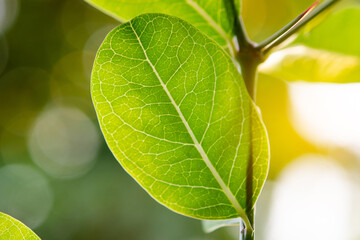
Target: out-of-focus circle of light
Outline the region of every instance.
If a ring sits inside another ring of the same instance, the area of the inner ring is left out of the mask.
[[[343,147],[360,155],[360,129],[359,125],[360,121],[360,84],[356,83],[352,84],[343,84],[307,83],[299,82],[290,84],[291,111],[293,123],[299,134],[310,141],[314,142],[321,145],[333,145]]]
[[[353,214],[351,206],[352,194],[352,185],[344,170],[328,159],[320,156],[311,155],[301,157],[286,168],[280,177],[273,193],[272,205],[270,211],[267,239],[274,240],[317,240],[321,239],[332,240],[343,239],[345,240],[350,239],[355,229],[351,229],[351,214]]]
[[[2,35],[13,23],[17,16],[18,10],[18,1],[16,0],[0,0],[0,35]]]
[[[85,69],[83,69],[83,61],[84,51],[75,51],[69,53],[61,58],[54,66],[51,73],[50,88],[51,94],[54,100],[57,101],[64,100],[65,98],[70,99],[74,99],[74,98],[86,100],[87,103],[89,103],[90,94],[89,87],[89,78],[85,74]],[[87,69],[86,71],[91,71],[91,69]]]
[[[256,203],[255,221],[256,223],[256,239],[269,240],[268,236],[269,212],[272,201],[273,191],[274,187],[277,183],[269,179],[267,179],[259,197]]]
[[[59,107],[45,109],[38,117],[30,133],[29,140],[29,146],[31,155],[35,163],[52,176],[62,178],[68,178],[77,177],[87,172],[93,165],[99,146],[99,137],[94,125],[88,117],[81,111],[75,108]]]
[[[107,35],[115,26],[113,25],[108,25],[104,27],[99,29],[92,34],[88,39],[84,47],[83,56],[83,62],[84,72],[88,80],[89,78],[90,80],[91,72],[91,71],[97,51],[101,44],[104,40]]]
[[[0,191],[1,195],[0,200],[0,211],[8,214],[20,220],[31,228],[35,228],[41,225],[47,217],[53,203],[53,195],[49,186],[46,178],[31,166],[20,164],[12,164],[0,168]]]
[[[6,41],[3,37],[0,36],[0,76],[3,71],[7,63],[8,57],[8,49]]]

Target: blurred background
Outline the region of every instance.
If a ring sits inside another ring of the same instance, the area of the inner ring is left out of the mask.
[[[232,240],[238,238],[238,227],[227,227],[206,235],[202,230],[200,221],[175,214],[157,203],[121,168],[108,149],[100,132],[90,96],[90,76],[92,63],[97,49],[108,32],[119,23],[80,0],[0,0],[0,210],[22,221],[31,228],[43,239],[63,240],[78,239],[170,240]],[[299,82],[290,84],[260,73],[257,100],[269,133],[272,156],[268,180],[258,202],[256,215],[257,239],[262,240],[333,239],[360,240],[360,84],[310,84]],[[244,20],[250,36],[254,41],[261,41],[283,26],[312,4],[312,0],[244,0]]]

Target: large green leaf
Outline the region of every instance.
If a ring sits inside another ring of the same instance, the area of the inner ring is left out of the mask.
[[[27,227],[24,224],[8,215],[0,212],[0,239],[9,240],[40,240],[40,238],[33,232]]]
[[[131,19],[138,15],[145,13],[163,13],[179,17],[192,24],[219,43],[223,48],[228,49],[230,53],[235,53],[235,47],[233,41],[233,28],[234,20],[231,8],[228,0],[211,1],[205,0],[130,0],[84,0],[87,2],[111,16],[123,22]],[[236,4],[239,10],[240,0],[236,0]]]
[[[312,30],[302,32],[290,46],[272,54],[260,69],[262,72],[290,81],[294,81],[299,80],[317,82],[337,82],[341,83],[360,82],[360,32],[359,28],[360,16],[360,7],[352,7],[343,9],[330,15],[314,28]]]
[[[160,14],[146,14],[135,18],[111,31],[102,44],[96,57],[93,69],[91,87],[93,101],[103,133],[111,150],[121,164],[153,198],[174,211],[189,216],[202,219],[228,219],[241,217],[249,224],[245,211],[253,207],[263,185],[267,174],[269,155],[267,135],[263,124],[247,92],[241,76],[230,58],[219,45],[191,25],[178,18]]]

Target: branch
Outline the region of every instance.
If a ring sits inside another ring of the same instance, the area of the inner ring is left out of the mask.
[[[230,4],[230,7],[232,11],[232,15],[234,18],[234,32],[235,32],[239,47],[240,51],[241,51],[250,47],[248,46],[251,46],[251,42],[248,37],[245,29],[241,15],[241,14],[238,13],[235,3],[235,0],[229,0]]]
[[[322,4],[317,8],[316,7],[320,1],[318,0],[304,12],[280,30],[270,37],[264,41],[257,45],[256,49],[260,50],[264,54],[268,53],[271,49],[279,45],[286,40],[295,33],[307,23],[315,17],[336,3],[341,0],[330,0]]]

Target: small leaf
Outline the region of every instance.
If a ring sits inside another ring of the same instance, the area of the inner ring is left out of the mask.
[[[241,76],[229,56],[213,41],[194,27],[179,18],[161,14],[146,14],[135,18],[111,31],[102,44],[97,54],[93,68],[91,85],[92,97],[100,124],[107,143],[115,156],[128,173],[156,200],[178,213],[201,219],[228,219],[242,217],[249,227],[249,221],[245,213],[247,209],[253,208],[267,175],[269,155],[267,135],[263,124],[248,94]]]
[[[241,220],[242,222],[241,218],[234,218],[236,219],[220,220],[203,220],[202,223],[202,227],[204,232],[209,233],[214,231],[220,228],[228,226],[236,226],[240,225]]]
[[[107,14],[123,22],[131,19],[141,14],[148,13],[160,13],[169,14],[183,19],[192,24],[220,44],[223,48],[228,49],[230,53],[235,52],[235,47],[232,39],[234,35],[233,29],[234,19],[230,9],[228,0],[213,1],[201,0],[164,0],[160,1],[138,0],[84,0]],[[240,0],[236,0],[236,4],[238,8],[238,12],[240,12]]]
[[[24,224],[8,215],[0,212],[0,239],[13,240],[40,240],[40,238],[33,232],[27,227]]]
[[[360,33],[358,25],[360,21],[360,8],[354,8],[346,8],[332,14],[326,18],[318,25],[308,32],[301,33],[295,41],[289,47],[273,53],[265,63],[260,68],[261,72],[289,81],[295,81],[326,82],[343,83],[360,82]]]

